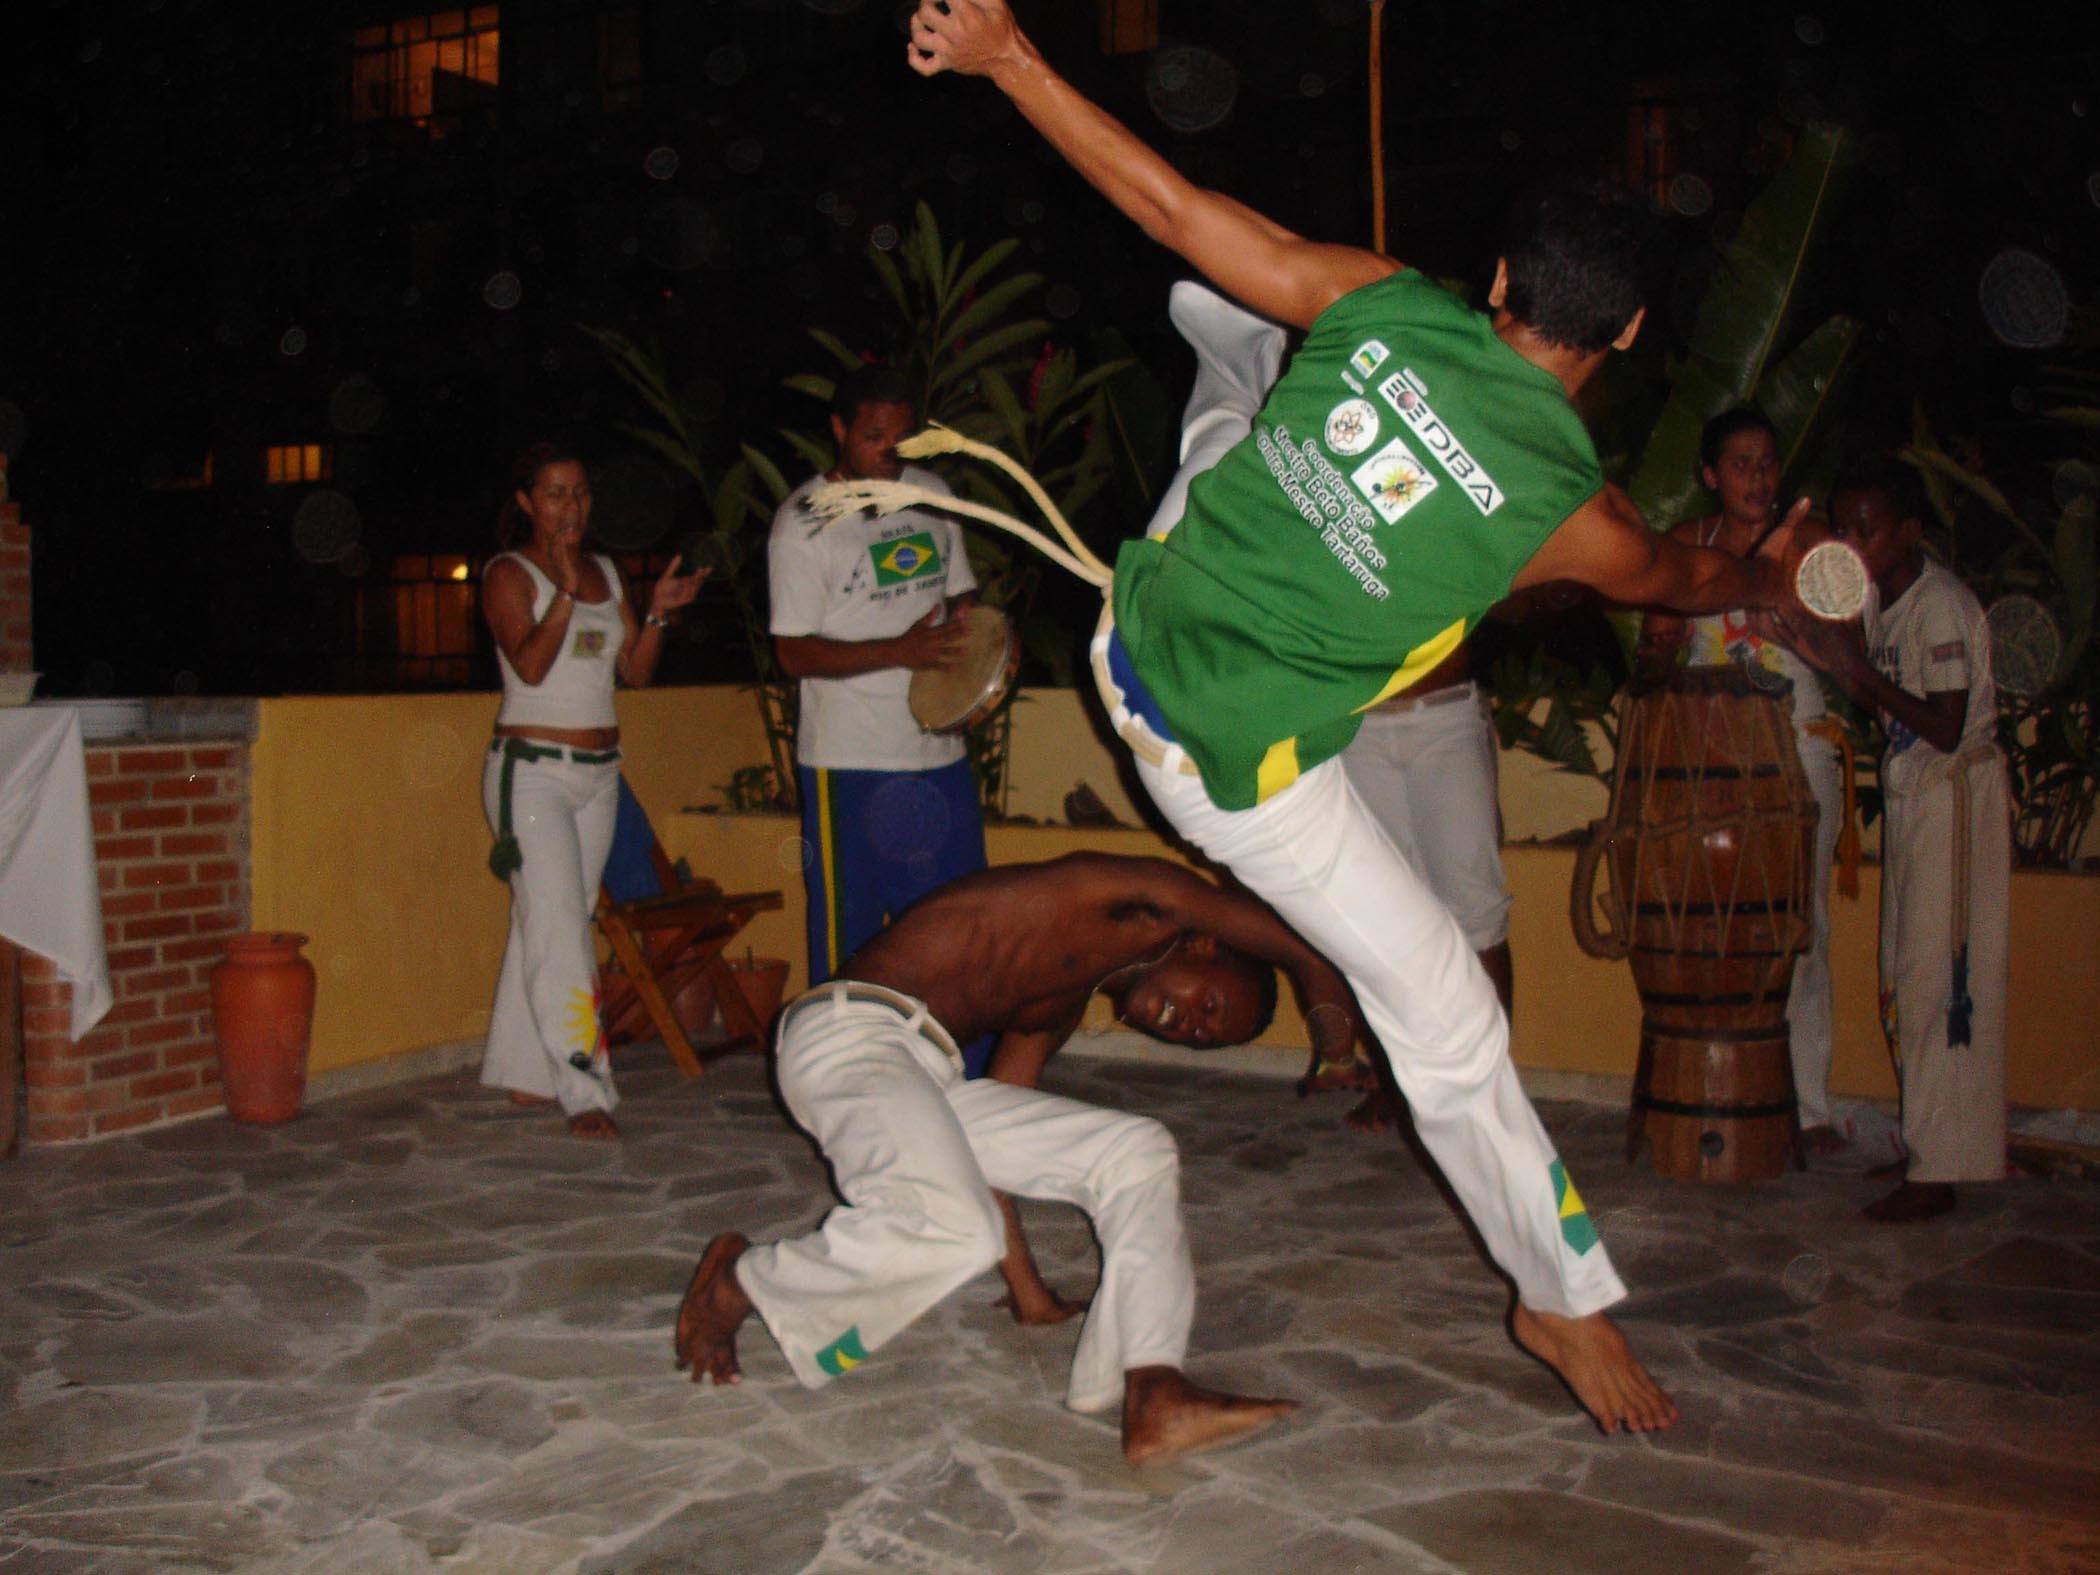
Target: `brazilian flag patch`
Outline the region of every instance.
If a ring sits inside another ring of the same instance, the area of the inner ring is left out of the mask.
[[[1600,1238],[1576,1189],[1568,1176],[1563,1162],[1557,1159],[1552,1163],[1550,1172],[1554,1186],[1562,1235],[1572,1250],[1581,1256],[1599,1244]]]
[[[863,1364],[869,1357],[862,1343],[856,1325],[829,1345],[817,1352],[816,1361],[821,1369],[832,1376],[840,1376]]]
[[[931,532],[920,532],[871,546],[869,551],[878,587],[910,582],[940,572],[942,568],[941,554]]]

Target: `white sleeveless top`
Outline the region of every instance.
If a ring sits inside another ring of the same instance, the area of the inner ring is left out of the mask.
[[[1821,682],[1815,670],[1779,642],[1764,639],[1750,630],[1748,616],[1741,611],[1686,617],[1686,661],[1691,665],[1740,664],[1759,667],[1792,681],[1791,716],[1797,729],[1826,714],[1827,704]],[[1718,526],[1711,525],[1701,534],[1700,545],[1710,547]]]
[[[573,729],[617,727],[613,695],[617,657],[626,638],[621,606],[624,593],[619,573],[609,557],[593,554],[611,590],[603,602],[574,601],[564,641],[545,677],[536,685],[522,680],[498,643],[497,651],[504,692],[496,724]],[[543,618],[557,591],[553,582],[524,555],[507,551],[490,560],[490,567],[506,559],[522,564],[533,584],[532,610],[535,621]]]

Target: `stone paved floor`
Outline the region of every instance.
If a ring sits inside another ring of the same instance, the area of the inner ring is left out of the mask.
[[[1502,1293],[1430,1180],[1398,1144],[1341,1131],[1339,1098],[1300,1102],[1275,1080],[1067,1057],[1052,1085],[1157,1114],[1179,1134],[1202,1296],[1190,1369],[1200,1381],[1303,1398],[1302,1414],[1247,1445],[1148,1474],[1123,1466],[1111,1426],[1059,1407],[1072,1330],[1020,1331],[993,1309],[994,1279],[973,1284],[828,1393],[802,1392],[760,1327],[747,1326],[741,1389],[696,1389],[671,1367],[668,1326],[699,1245],[729,1224],[762,1238],[811,1224],[828,1205],[819,1165],[773,1106],[756,1059],[731,1060],[691,1085],[648,1054],[623,1072],[625,1144],[586,1146],[456,1077],[330,1102],[277,1130],[210,1121],[0,1166],[0,1571],[224,1568],[293,1571],[1251,1571],[2067,1571],[2100,1567],[2100,1184],[2013,1181],[1935,1226],[1871,1229],[1854,1212],[1877,1189],[1855,1176],[1817,1172],[1756,1188],[1688,1190],[1619,1162],[1620,1115],[1598,1104],[1541,1106],[1635,1294],[1623,1322],[1687,1414],[1668,1435],[1603,1439],[1501,1334]],[[1031,1206],[1029,1224],[1056,1283],[1081,1289],[1094,1272],[1089,1235],[1072,1211]]]

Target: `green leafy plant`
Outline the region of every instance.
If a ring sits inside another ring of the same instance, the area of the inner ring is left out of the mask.
[[[2100,790],[2100,749],[2094,733],[2100,717],[2100,649],[2093,640],[2096,595],[2100,595],[2100,556],[2096,556],[2096,506],[2100,497],[2100,404],[2058,406],[2043,413],[2051,428],[2076,440],[2079,452],[2050,456],[2047,483],[2001,488],[1978,469],[1955,458],[1937,440],[1921,407],[1904,457],[1920,470],[1941,529],[1933,547],[1989,604],[2010,592],[2033,596],[2052,611],[2062,635],[2062,649],[2051,681],[2034,695],[1999,694],[1999,740],[2005,752],[2015,807],[2014,838],[2021,863],[2060,868],[2071,865],[2092,823]],[[2074,389],[2100,380],[2066,371]]]
[[[1788,347],[1817,239],[1840,198],[1843,180],[1854,159],[1850,136],[1842,127],[1804,126],[1787,163],[1745,213],[1699,306],[1688,352],[1670,367],[1670,391],[1628,480],[1628,491],[1650,525],[1666,529],[1713,506],[1699,478],[1699,438],[1706,421],[1734,405],[1754,401],[1779,429],[1781,464],[1795,491],[1803,490],[1804,472],[1829,457],[1817,444],[1859,339],[1858,322],[1835,315]]]
[[[769,766],[747,769],[765,772],[762,796],[750,799],[751,781],[746,781],[733,808],[795,808],[797,781],[793,766],[799,687],[779,669],[770,637],[764,548],[773,515],[791,489],[777,465],[761,451],[744,444],[739,457],[712,477],[703,462],[705,422],[673,386],[662,352],[643,348],[616,331],[586,327],[649,420],[619,424],[622,431],[666,460],[697,487],[709,523],[696,535],[679,544],[681,552],[710,565],[712,581],[728,591],[749,656],[754,691],[768,742]]]
[[[1502,748],[1524,748],[1561,769],[1609,782],[1616,750],[1615,677],[1600,664],[1579,668],[1539,642],[1525,651],[1506,653],[1491,667],[1486,684],[1495,726]],[[1602,734],[1609,751],[1600,757],[1590,739],[1592,726]]]

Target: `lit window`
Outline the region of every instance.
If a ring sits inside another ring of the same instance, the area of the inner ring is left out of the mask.
[[[413,554],[395,557],[390,578],[392,637],[391,664],[396,681],[418,684],[463,685],[472,682],[479,644],[478,591],[470,561],[466,556]]]
[[[272,445],[266,448],[264,459],[265,481],[273,485],[289,485],[325,480],[332,476],[333,466],[332,445],[307,443]]]
[[[428,128],[486,100],[499,80],[498,5],[480,5],[359,28],[353,36],[352,117],[354,121],[404,121]]]

